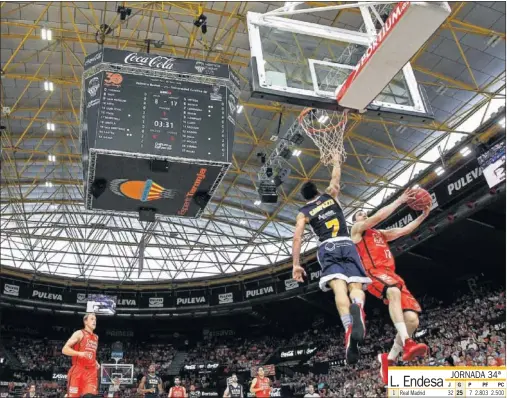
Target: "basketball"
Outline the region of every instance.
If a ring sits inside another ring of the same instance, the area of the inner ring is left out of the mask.
[[[427,190],[420,188],[418,188],[413,190],[415,193],[415,197],[407,202],[408,206],[412,209],[417,211],[421,211],[423,210],[428,206],[432,204],[432,200],[431,196]]]

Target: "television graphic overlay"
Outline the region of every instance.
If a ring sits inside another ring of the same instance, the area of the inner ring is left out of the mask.
[[[494,188],[495,187],[506,179],[506,162],[505,141],[502,141],[494,146],[485,153],[478,157],[478,161],[483,170],[483,173],[490,188]]]
[[[97,294],[89,294],[86,309],[87,313],[94,313],[100,315],[115,315],[116,311],[116,302],[114,298],[110,296]]]

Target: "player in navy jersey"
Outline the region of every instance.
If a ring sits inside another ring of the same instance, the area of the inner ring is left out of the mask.
[[[366,274],[355,246],[350,238],[343,211],[338,200],[340,189],[341,168],[338,159],[334,164],[330,183],[325,192],[321,194],[313,182],[306,182],[301,189],[301,194],[307,202],[301,209],[297,216],[293,247],[293,279],[302,282],[306,273],[300,264],[301,241],[307,222],[319,240],[317,256],[322,271],[319,286],[324,291],[333,290],[335,298],[335,303],[346,331],[345,340],[347,364],[355,364],[359,358],[359,352],[358,345],[362,343],[366,334],[365,317],[363,309],[365,297],[363,286],[372,282]]]

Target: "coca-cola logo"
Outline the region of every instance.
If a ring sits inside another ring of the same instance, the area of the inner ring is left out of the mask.
[[[142,66],[146,66],[151,68],[167,70],[172,70],[174,66],[175,58],[166,57],[162,56],[158,56],[152,57],[135,53],[130,53],[124,58],[124,63]]]

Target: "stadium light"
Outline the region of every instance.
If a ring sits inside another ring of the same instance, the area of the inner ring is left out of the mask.
[[[438,167],[434,170],[435,172],[438,176],[442,175],[445,171],[443,168],[443,167],[440,166]]]
[[[507,127],[506,126],[506,119],[504,116],[503,118],[499,120],[498,124],[503,128]]]
[[[468,156],[472,151],[467,147],[465,147],[460,150],[461,155],[464,157]]]
[[[54,186],[53,185],[52,182],[48,181],[46,181],[45,184],[45,186],[50,188]]]
[[[48,157],[48,161],[52,162],[56,162],[56,156],[54,155],[49,154]]]
[[[258,206],[262,203],[261,202],[260,200],[256,200],[254,203],[254,205]]]
[[[244,107],[243,105],[238,105],[237,108],[237,113],[239,114],[243,111]]]
[[[297,157],[301,155],[302,151],[298,149],[297,149],[293,151],[293,156]]]
[[[52,33],[51,29],[43,28],[41,30],[41,39],[44,40],[51,41],[52,39]]]
[[[328,121],[329,120],[329,116],[327,115],[321,115],[318,120],[318,122],[322,124]]]
[[[50,122],[48,122],[47,125],[47,130],[50,131],[55,131],[55,124]]]
[[[54,87],[53,82],[47,81],[45,81],[44,84],[44,90],[47,91],[53,91],[54,89]]]

